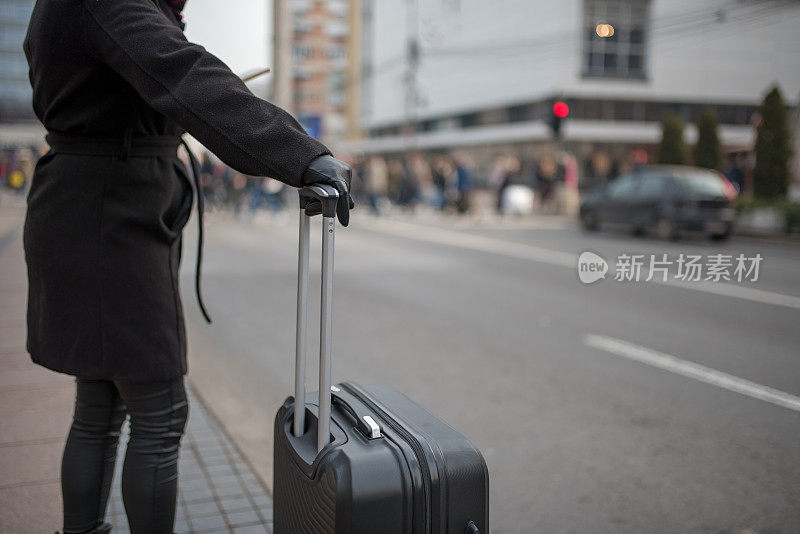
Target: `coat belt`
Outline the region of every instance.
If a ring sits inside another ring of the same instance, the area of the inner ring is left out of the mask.
[[[132,136],[132,130],[127,129],[122,137],[98,137],[49,132],[45,138],[53,151],[60,154],[100,156],[115,156],[122,160],[139,157],[176,157],[178,145],[183,145],[189,157],[198,209],[198,242],[195,281],[195,291],[200,309],[207,322],[212,323],[203,301],[201,291],[201,268],[204,238],[203,230],[204,198],[199,162],[185,141],[180,136]]]
[[[133,137],[130,130],[126,130],[126,135],[118,137],[98,137],[68,134],[53,132],[47,134],[46,139],[50,147],[57,153],[73,155],[111,156],[116,156],[122,160],[126,160],[130,157],[175,157],[181,140],[180,136],[147,136]]]

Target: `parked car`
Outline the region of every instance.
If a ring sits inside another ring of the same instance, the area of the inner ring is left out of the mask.
[[[721,173],[712,170],[686,166],[642,166],[631,174],[623,175],[588,194],[580,206],[580,218],[584,229],[592,231],[598,229],[602,223],[612,223],[628,225],[638,234],[652,232],[662,239],[675,240],[685,231],[703,232],[711,238],[719,240],[728,238],[732,230],[735,214],[736,189]]]

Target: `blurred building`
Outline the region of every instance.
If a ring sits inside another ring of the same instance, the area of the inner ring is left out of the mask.
[[[25,37],[30,16],[35,0],[0,0],[0,122],[9,122],[30,121],[34,119],[31,103],[31,88],[28,79],[28,67],[22,46]]]
[[[42,142],[43,131],[36,121],[32,107],[32,92],[28,78],[28,65],[22,48],[30,16],[36,0],[0,0],[0,146],[25,145]]]
[[[763,95],[777,82],[786,98],[794,98],[800,87],[800,2],[780,0],[560,0],[497,0],[491,3],[479,0],[365,0],[361,122],[370,139],[345,145],[355,151],[391,153],[410,149],[433,150],[469,147],[475,156],[495,154],[500,150],[535,151],[537,147],[552,145],[552,133],[547,123],[555,100],[564,100],[571,110],[561,129],[563,143],[586,164],[600,152],[613,159],[625,158],[641,146],[653,148],[660,138],[659,121],[667,114],[679,114],[687,123],[687,142],[692,143],[697,133],[692,125],[702,111],[711,110],[721,123],[720,134],[727,150],[751,147],[754,136],[751,121]]]
[[[347,0],[275,0],[275,90],[274,97],[275,103],[291,111],[311,135],[327,141],[340,139],[346,134],[348,47],[350,5]]]

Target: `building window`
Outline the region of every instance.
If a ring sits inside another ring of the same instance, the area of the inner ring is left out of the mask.
[[[520,122],[530,120],[533,118],[533,106],[529,105],[515,105],[507,108],[507,116],[508,122]]]
[[[293,52],[294,58],[297,60],[308,60],[312,58],[314,53],[314,49],[311,45],[303,44],[295,44]]]
[[[649,0],[584,0],[584,45],[583,76],[590,77],[644,79],[646,75],[646,43],[649,24]]]
[[[347,55],[346,47],[338,45],[333,45],[328,48],[328,58],[334,60],[341,59],[345,59]]]
[[[326,33],[330,36],[336,38],[345,38],[348,33],[348,27],[345,23],[337,21],[333,21],[326,24]]]
[[[313,24],[307,21],[298,20],[294,24],[294,31],[298,36],[302,36],[311,33],[313,29]]]
[[[313,2],[310,0],[294,0],[291,4],[291,8],[294,14],[302,14],[310,10],[313,6]]]
[[[461,127],[464,128],[475,126],[479,124],[480,113],[470,113],[468,114],[464,114],[459,117]]]
[[[346,89],[347,81],[345,73],[341,71],[334,71],[329,74],[328,81],[329,91],[332,92],[342,91]]]
[[[293,76],[295,80],[300,81],[306,81],[311,79],[313,75],[311,71],[307,68],[295,68],[293,72]]]
[[[348,5],[347,1],[341,0],[328,0],[327,4],[326,6],[330,13],[334,15],[342,18],[347,16],[348,12]]]
[[[346,103],[346,99],[345,95],[341,92],[333,92],[327,94],[327,101],[331,106],[338,107],[343,107]]]

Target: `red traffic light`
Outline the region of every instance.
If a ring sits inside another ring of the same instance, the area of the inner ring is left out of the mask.
[[[569,114],[569,108],[567,104],[563,101],[559,101],[554,104],[552,110],[555,116],[561,119],[566,118]]]

